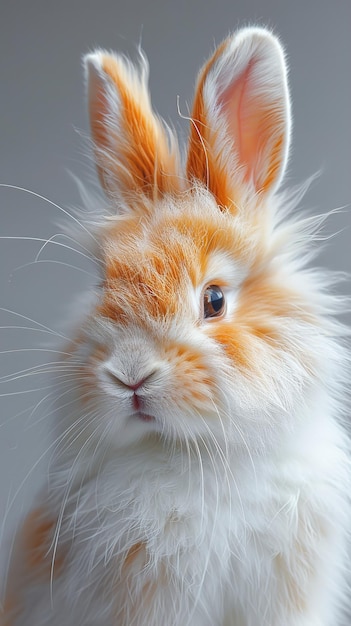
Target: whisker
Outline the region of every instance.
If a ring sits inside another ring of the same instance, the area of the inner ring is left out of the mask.
[[[210,559],[211,551],[216,531],[216,523],[218,518],[219,502],[219,483],[217,473],[217,471],[211,451],[207,445],[205,439],[200,435],[198,435],[200,440],[206,451],[210,460],[214,473],[216,485],[216,498],[215,513],[210,538],[209,544],[207,548],[207,555],[197,593],[194,599],[194,604],[189,616],[187,623],[187,626],[191,625],[192,618],[201,599],[202,590],[208,568],[208,564]],[[194,442],[196,450],[199,456],[199,460],[200,462],[201,452],[195,438]],[[201,464],[202,466],[202,459]]]
[[[66,489],[63,497],[52,543],[50,547],[50,552],[52,549],[52,558],[50,582],[51,600],[52,598],[54,571],[54,565],[57,552],[59,537],[62,525],[64,515],[70,492],[75,477],[74,472],[77,465],[84,450],[89,444],[91,440],[95,437],[98,430],[99,424],[93,431],[79,450],[71,467],[67,482]],[[79,433],[77,437],[91,425],[88,423]]]
[[[53,330],[47,326],[29,317],[12,310],[8,309],[4,307],[0,307],[0,311],[2,311],[21,318],[26,320],[53,334],[66,340],[67,341],[69,341],[68,337],[58,332]]]
[[[56,333],[52,331],[44,329],[39,328],[35,328],[23,326],[11,325],[3,325],[5,326],[0,326],[0,330],[27,330],[35,332],[40,332],[49,334],[56,335]]]
[[[251,450],[239,426],[229,413],[230,412],[226,411],[226,416],[227,418],[230,422],[231,426],[233,426],[239,435],[241,439],[248,454],[249,458],[253,471],[255,483],[256,487],[258,483],[257,480],[257,476],[256,469]]]
[[[60,405],[55,406],[51,411],[47,413],[42,417],[35,421],[38,425],[41,421],[46,420],[57,412],[61,410],[70,406],[76,402],[76,397],[68,402]],[[65,387],[65,390],[59,395],[55,397],[56,402],[73,391],[78,388],[77,384],[77,379],[73,379],[71,387]],[[58,386],[62,386],[62,382],[60,382]],[[82,395],[79,397],[83,398],[86,396]],[[78,422],[74,422],[75,425]]]
[[[0,423],[0,428],[6,426],[11,422],[15,420],[22,415],[23,415],[27,412],[30,411],[36,407],[36,404],[33,405],[28,407],[27,407],[24,409],[23,409],[14,415],[12,415]]]
[[[43,421],[47,421],[47,418],[51,415],[46,413],[44,417],[31,421],[35,413],[39,408],[42,405],[56,394],[56,385],[53,390],[51,387],[51,391],[40,399],[32,409],[30,413],[27,417],[25,421],[25,425],[24,430],[31,428],[38,425]]]
[[[61,442],[65,439],[67,435],[71,430],[76,428],[79,423],[85,421],[87,416],[84,413],[80,418],[71,424],[69,428],[53,440],[43,453],[38,458],[27,473],[16,490],[14,494],[11,499],[9,497],[8,505],[6,509],[1,528],[0,533],[0,538],[2,535],[2,533],[7,521],[8,516],[19,494],[27,481],[41,462],[50,451],[54,454]],[[75,439],[79,437],[79,433],[83,431],[79,431],[79,432]],[[85,428],[83,429],[88,428],[89,424],[86,424]]]
[[[0,236],[0,239],[7,240],[29,241],[38,242],[44,242],[40,249],[35,258],[34,263],[39,262],[39,257],[42,252],[47,244],[55,245],[72,251],[97,264],[99,264],[95,256],[86,254],[72,246],[54,240],[55,237],[61,236],[65,236],[64,233],[57,233],[48,239],[26,236]],[[73,240],[71,241],[76,241],[72,238],[68,236],[66,237]]]
[[[50,264],[50,263],[63,266],[72,269],[79,271],[88,275],[92,277],[96,276],[92,273],[84,269],[62,261],[46,259],[40,259],[42,260],[32,261],[18,266],[12,270],[12,274],[19,271],[20,270],[29,267],[33,265],[42,264]]]
[[[44,201],[56,208],[62,212],[71,219],[79,225],[99,246],[99,243],[92,233],[76,218],[72,215],[66,210],[62,207],[46,197],[31,190],[18,186],[4,183],[0,183],[0,187],[16,190],[26,193]]]
[[[228,474],[233,482],[238,498],[244,522],[244,527],[247,527],[246,517],[242,499],[239,488],[238,484],[230,466],[228,459],[224,456],[223,451],[216,438],[214,434],[211,430],[206,422],[202,419],[204,425],[210,437],[221,460],[222,465],[225,472],[228,486],[231,486],[228,478]],[[205,442],[202,437],[203,444]]]
[[[44,242],[40,249],[35,258],[35,262],[37,262],[45,247],[49,244],[59,245],[77,253],[100,266],[100,263],[97,257],[90,252],[89,249],[79,242],[78,242],[72,237],[64,233],[57,233],[45,241],[44,239],[40,240]],[[86,254],[75,248],[67,245],[60,242],[55,241],[55,237],[56,238],[60,236],[65,238],[77,244],[88,253]]]
[[[10,382],[24,378],[32,376],[49,374],[50,373],[63,373],[61,372],[73,373],[81,368],[82,364],[74,364],[66,363],[59,361],[51,361],[37,366],[33,366],[29,368],[8,374],[0,377],[0,384]]]
[[[60,354],[64,356],[71,356],[70,353],[59,350],[47,348],[17,348],[19,349],[6,350],[0,351],[0,354],[8,354],[22,352],[48,352],[53,353]]]
[[[34,388],[27,390],[22,390],[15,392],[9,392],[0,394],[0,397],[8,397],[20,395],[24,395],[30,393],[32,393],[45,390],[52,387],[52,385],[45,386],[47,387]]]
[[[82,475],[81,481],[78,490],[77,502],[73,516],[73,528],[72,526],[73,539],[75,535],[78,513],[78,507],[80,496],[81,489],[87,472],[85,471]],[[102,441],[111,429],[111,422],[108,420],[106,425],[99,437],[96,444],[92,454],[91,459],[93,461],[97,452],[101,445]],[[98,485],[98,480],[100,473],[102,470],[102,466],[107,453],[107,447],[106,447],[102,456],[100,462],[96,477],[95,488],[95,499],[96,511],[99,518],[98,503],[98,497],[97,493]],[[106,417],[106,413],[104,417]]]

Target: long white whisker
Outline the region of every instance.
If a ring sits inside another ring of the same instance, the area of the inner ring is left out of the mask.
[[[257,480],[257,474],[255,465],[251,450],[248,444],[240,427],[229,413],[228,409],[225,413],[226,417],[230,422],[231,426],[233,426],[239,435],[241,439],[248,454],[248,455],[253,471],[254,478],[255,482],[256,487],[258,483]]]
[[[60,362],[51,361],[37,366],[33,366],[24,370],[20,370],[0,377],[0,384],[5,383],[11,382],[22,379],[26,379],[28,377],[32,377],[40,375],[45,375],[51,373],[57,373],[61,375],[67,371],[67,375],[79,370],[82,365],[67,364]]]
[[[54,264],[70,268],[86,274],[92,277],[96,276],[92,273],[84,269],[65,262],[61,261],[46,259],[45,260],[41,259],[43,260],[32,261],[25,264],[20,265],[13,269],[12,274],[19,271],[20,270],[29,267],[33,265],[42,264]]]
[[[9,501],[8,507],[7,507],[3,521],[2,526],[4,529],[6,522],[7,518],[12,508],[17,497],[24,486],[26,482],[31,475],[48,453],[52,449],[57,445],[57,442],[60,437],[57,437],[50,445],[39,457],[35,462],[21,482],[19,486],[16,490],[13,496]]]
[[[197,435],[206,451],[214,472],[216,487],[216,500],[214,518],[209,543],[206,547],[207,554],[202,574],[197,593],[194,599],[194,604],[189,616],[187,623],[187,626],[191,625],[192,618],[201,598],[203,586],[206,576],[211,555],[211,550],[215,536],[216,530],[216,523],[218,518],[219,502],[219,485],[217,473],[217,470],[211,451],[207,445],[205,439],[201,435]],[[202,455],[197,442],[198,441],[194,440],[198,453]]]
[[[35,328],[27,326],[7,325],[3,325],[5,326],[0,326],[0,330],[27,330],[35,332],[39,332],[49,334],[56,336],[58,334],[53,331],[48,330],[40,328]]]
[[[37,325],[39,327],[67,341],[69,341],[68,337],[56,331],[55,331],[41,323],[29,317],[12,310],[2,307],[0,307],[0,311],[2,311],[21,318],[32,323]]]
[[[50,547],[50,552],[52,549],[52,558],[51,569],[50,584],[51,600],[53,597],[53,583],[54,567],[60,533],[64,514],[75,476],[75,469],[85,449],[90,443],[91,440],[95,437],[99,427],[99,424],[98,424],[79,450],[71,467],[69,475],[67,480],[67,484],[62,501],[58,518],[52,543]],[[83,429],[79,431],[79,436],[91,425],[88,422]],[[88,418],[86,414],[84,418]]]
[[[82,256],[95,263],[96,263],[99,267],[100,263],[96,256],[91,253],[88,248],[87,248],[79,242],[78,242],[72,237],[64,233],[57,233],[46,240],[42,239],[43,243],[35,258],[35,262],[37,262],[45,247],[49,244],[59,245],[79,254]],[[78,244],[88,254],[86,254],[79,250],[73,247],[54,240],[58,237],[63,237],[73,242]]]
[[[26,390],[22,390],[14,392],[0,393],[0,397],[9,397],[14,396],[23,395],[40,391],[42,391],[46,389],[52,388],[52,384],[43,387],[35,388],[34,388]]]
[[[226,480],[229,488],[230,486],[229,476],[233,482],[238,498],[244,522],[244,526],[246,529],[247,525],[245,511],[243,503],[238,484],[229,464],[228,460],[225,456],[214,434],[209,427],[205,420],[202,421],[211,439],[219,456],[224,470],[226,475]]]
[[[18,186],[4,183],[0,183],[0,187],[17,190],[26,193],[44,201],[48,203],[62,212],[71,219],[79,225],[99,246],[99,243],[92,233],[76,218],[72,215],[66,210],[62,207],[46,197],[31,190]]]
[[[0,354],[7,354],[23,352],[48,352],[53,353],[60,354],[64,356],[71,356],[70,353],[59,350],[47,348],[17,348],[19,349],[6,350],[0,351]]]
[[[5,240],[31,241],[36,242],[44,242],[36,256],[34,260],[34,263],[38,262],[40,255],[46,246],[48,244],[55,245],[61,248],[64,248],[74,252],[95,263],[98,264],[97,259],[92,255],[88,255],[77,249],[61,242],[55,241],[54,237],[61,236],[66,236],[62,233],[58,233],[47,239],[37,237],[23,236],[0,236],[0,239]],[[74,241],[72,237],[71,239]]]

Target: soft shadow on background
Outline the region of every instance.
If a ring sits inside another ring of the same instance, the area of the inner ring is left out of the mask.
[[[23,187],[42,195],[66,209],[80,204],[79,195],[67,169],[84,179],[91,176],[81,135],[88,128],[80,56],[97,46],[126,52],[135,58],[140,40],[150,62],[150,86],[154,107],[186,139],[187,123],[179,118],[177,111],[177,95],[182,113],[187,114],[198,69],[214,48],[231,30],[250,24],[267,25],[280,35],[288,54],[294,119],[293,148],[286,185],[300,183],[319,169],[322,173],[301,204],[312,212],[322,213],[343,206],[343,211],[330,217],[325,234],[339,233],[329,240],[320,258],[321,265],[334,269],[350,272],[351,178],[351,38],[351,4],[349,0],[297,0],[293,2],[273,0],[176,0],[150,0],[50,1],[2,0],[0,27],[0,122],[1,150],[0,183]],[[69,307],[79,293],[95,282],[94,265],[81,256],[55,245],[47,245],[33,264],[42,244],[25,239],[34,237],[46,240],[60,231],[63,213],[55,206],[21,191],[0,187],[0,236],[20,237],[24,239],[0,239],[0,306],[15,313],[0,312],[0,531],[6,513],[5,531],[9,529],[45,479],[45,465],[50,457],[47,438],[50,408],[49,383],[47,377],[12,375],[31,367],[57,359],[57,354],[48,351],[50,335],[42,325],[63,333]],[[69,241],[58,237],[59,242],[70,245]],[[350,283],[345,281],[344,290],[349,291]]]

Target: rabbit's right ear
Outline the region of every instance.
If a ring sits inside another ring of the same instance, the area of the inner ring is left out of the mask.
[[[122,200],[122,204],[129,207],[143,197],[155,199],[178,189],[180,184],[178,165],[178,147],[175,139],[152,110],[147,83],[148,67],[145,56],[140,52],[140,67],[136,67],[125,58],[102,50],[84,56],[84,62],[86,73],[88,105],[95,160],[101,184],[108,195]]]
[[[287,163],[291,121],[286,66],[282,49],[278,39],[266,30],[259,28],[244,28],[223,42],[200,73],[193,106],[190,142],[187,165],[187,173],[190,180],[200,180],[214,195],[221,206],[230,206],[246,195],[263,196],[275,192],[281,180]]]

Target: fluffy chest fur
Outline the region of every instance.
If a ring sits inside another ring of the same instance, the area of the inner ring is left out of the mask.
[[[231,449],[229,454],[214,448],[174,449],[171,454],[155,439],[106,461],[97,473],[74,480],[69,468],[52,476],[50,501],[46,502],[46,512],[59,522],[53,526],[47,539],[47,558],[51,567],[51,588],[36,587],[28,599],[38,615],[38,624],[47,623],[39,616],[50,615],[51,624],[58,624],[64,615],[66,625],[79,623],[109,625],[129,623],[154,625],[163,624],[234,624],[246,614],[244,625],[281,623],[287,610],[322,601],[314,584],[295,580],[304,567],[324,569],[324,577],[329,578],[325,560],[336,561],[333,549],[339,547],[340,536],[329,543],[331,529],[342,513],[343,492],[336,482],[345,480],[347,470],[339,431],[328,427],[321,405],[317,414],[309,416],[310,434],[305,426],[294,434],[300,443],[292,445],[286,440],[280,452],[267,462],[257,457],[250,460],[240,447]],[[319,420],[321,429],[314,443],[319,453],[310,455],[308,438]],[[325,537],[321,545],[320,538],[321,528]],[[328,580],[336,588],[338,580]],[[58,613],[51,606],[62,607]]]

